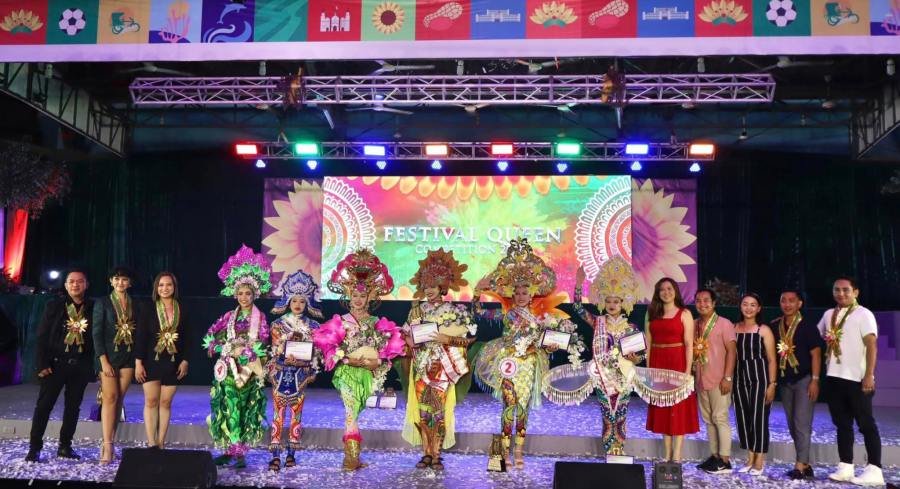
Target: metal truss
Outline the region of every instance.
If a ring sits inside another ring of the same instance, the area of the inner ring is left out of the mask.
[[[308,76],[303,78],[302,103],[306,105],[373,105],[377,108],[383,105],[517,105],[603,104],[601,97],[605,75],[518,75],[502,76],[484,75],[462,76],[442,75],[420,76],[379,75],[375,76]],[[749,74],[651,74],[625,75],[625,99],[627,104],[665,104],[690,102],[695,104],[770,103],[774,98],[775,82],[769,73]],[[284,89],[278,88],[283,79],[279,77],[164,78],[136,78],[130,86],[134,106],[266,106],[283,104]]]
[[[312,159],[335,160],[410,160],[473,161],[477,160],[538,161],[562,160],[571,161],[625,161],[630,160],[653,161],[710,161],[715,159],[715,155],[690,155],[690,143],[649,143],[647,155],[626,154],[626,143],[582,142],[580,155],[561,155],[556,153],[556,143],[548,142],[517,142],[505,144],[512,144],[513,154],[505,155],[496,155],[492,153],[492,142],[462,142],[440,143],[414,142],[319,142],[319,155],[295,155],[293,143],[281,141],[273,142],[246,142],[257,146],[257,154],[239,156],[245,159]],[[429,155],[426,151],[426,145],[447,144],[447,155]],[[368,145],[384,146],[385,156],[376,156],[366,155],[363,148]]]
[[[876,97],[869,99],[861,109],[854,113],[851,124],[851,146],[857,158],[862,158],[874,148],[883,140],[900,126],[900,82],[892,82],[884,85]]]
[[[118,156],[123,156],[128,137],[127,118],[82,89],[71,86],[60,79],[52,77],[52,65],[27,63],[0,63],[0,91],[30,105],[52,119],[78,133]]]

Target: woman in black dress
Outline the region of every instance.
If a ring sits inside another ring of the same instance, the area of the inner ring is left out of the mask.
[[[145,307],[142,322],[143,327],[138,332],[135,351],[136,363],[135,375],[137,382],[142,383],[145,398],[144,413],[145,426],[149,447],[163,448],[170,420],[172,401],[178,386],[188,373],[188,362],[186,358],[191,347],[189,334],[181,307],[178,301],[177,280],[173,273],[164,271],[158,274],[154,281],[151,307]]]
[[[133,348],[136,330],[140,329],[140,325],[135,321],[140,317],[128,292],[132,284],[133,273],[125,267],[117,267],[110,273],[109,280],[113,290],[110,295],[97,299],[93,310],[92,333],[96,358],[99,363],[101,391],[101,420],[103,440],[100,453],[100,463],[110,463],[114,457],[113,443],[124,397],[134,377],[134,355]]]

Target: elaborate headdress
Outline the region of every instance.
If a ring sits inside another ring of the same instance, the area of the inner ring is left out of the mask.
[[[307,301],[307,305],[306,309],[311,316],[318,318],[322,318],[321,306],[319,302],[319,287],[311,275],[301,270],[299,270],[287,276],[281,285],[281,296],[274,306],[272,312],[276,314],[283,314],[287,309],[293,297],[298,296],[304,297]]]
[[[556,282],[555,272],[546,265],[544,261],[533,253],[533,249],[528,243],[526,238],[512,240],[507,249],[507,254],[498,264],[494,271],[489,274],[490,288],[499,295],[506,298],[512,298],[516,286],[526,285],[533,296],[546,296],[555,290]]]
[[[219,278],[225,286],[219,294],[228,297],[233,297],[240,286],[247,285],[253,290],[254,299],[270,291],[271,285],[269,278],[271,271],[270,263],[266,259],[263,254],[257,254],[250,248],[242,244],[241,248],[223,264],[218,273]]]
[[[638,287],[632,268],[622,256],[616,255],[603,264],[590,286],[590,301],[602,308],[607,297],[617,297],[622,300],[622,308],[628,315],[633,308],[637,299]]]
[[[378,297],[391,293],[394,288],[393,279],[390,275],[387,268],[370,249],[360,249],[348,255],[338,263],[327,284],[328,289],[342,297],[342,303],[346,301],[354,290],[363,291],[375,296],[373,302],[377,302]]]
[[[450,290],[459,291],[460,287],[467,285],[468,281],[462,278],[462,273],[468,269],[467,265],[459,263],[453,255],[453,251],[445,252],[442,247],[437,250],[429,250],[425,259],[419,261],[419,269],[410,281],[416,288],[413,298],[424,298],[424,288],[433,287],[438,287],[445,291]]]

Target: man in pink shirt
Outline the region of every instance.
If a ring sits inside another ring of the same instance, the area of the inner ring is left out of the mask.
[[[716,302],[715,292],[709,289],[699,289],[695,294],[695,306],[700,316],[695,321],[694,359],[695,381],[701,415],[706,424],[711,456],[697,467],[709,473],[731,473],[730,457],[732,438],[729,417],[729,407],[731,402],[732,378],[736,362],[736,338],[733,324],[728,319],[718,316],[715,310]]]

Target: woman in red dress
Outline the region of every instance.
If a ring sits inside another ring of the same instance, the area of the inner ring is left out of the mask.
[[[673,370],[690,375],[693,351],[694,325],[692,315],[685,307],[677,284],[673,279],[665,277],[656,282],[654,293],[648,309],[649,325],[645,333],[649,347],[647,357],[649,367]],[[649,406],[646,429],[655,433],[663,434],[665,457],[668,461],[680,462],[684,435],[699,431],[696,395],[692,392],[687,399],[669,407]]]

